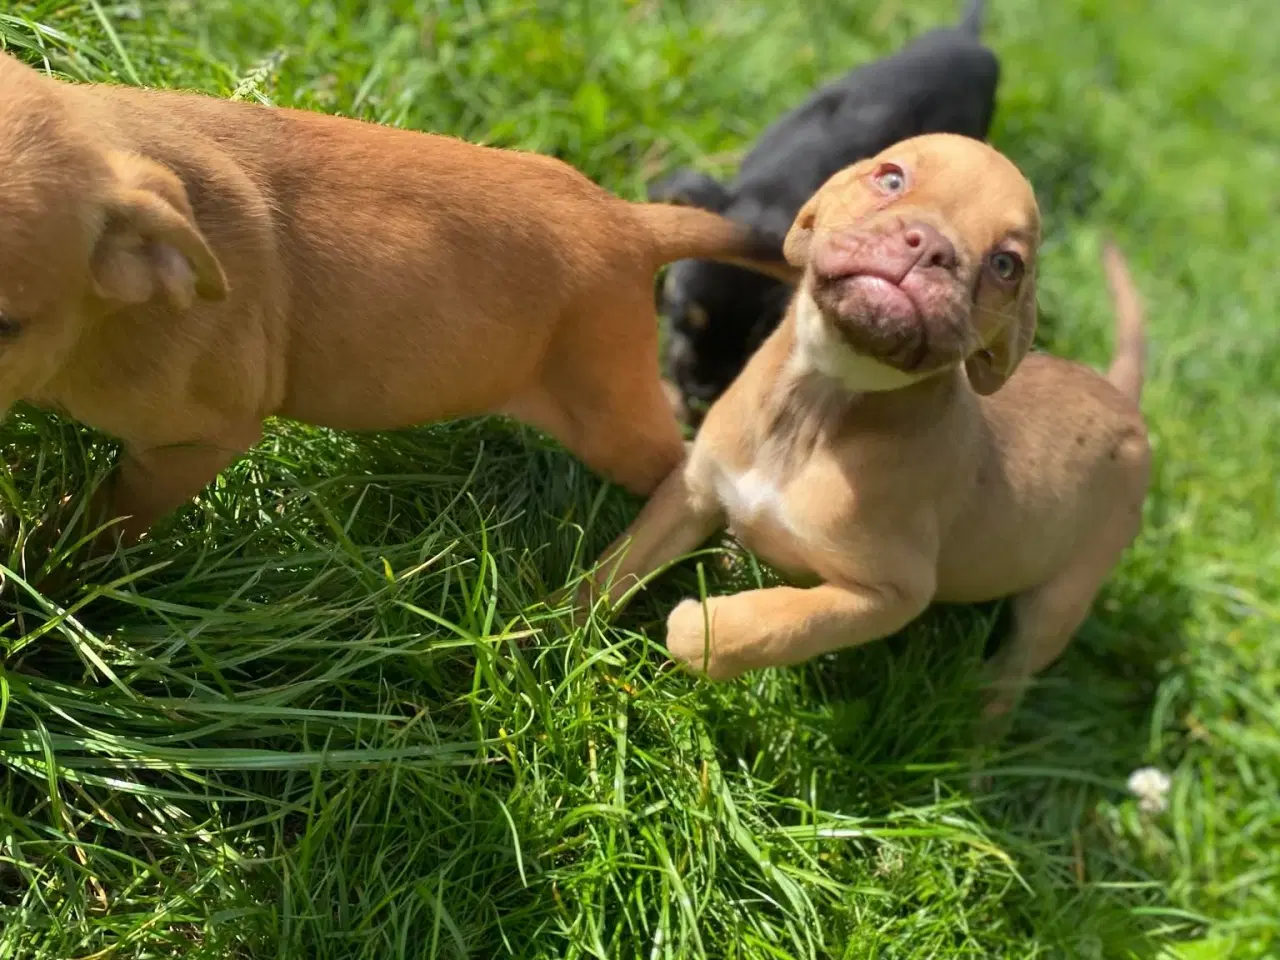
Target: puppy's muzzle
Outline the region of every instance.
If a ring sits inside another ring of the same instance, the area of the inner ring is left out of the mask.
[[[910,280],[919,281],[924,273],[935,271],[955,273],[959,260],[954,244],[935,227],[922,220],[880,232],[852,231],[832,234],[818,248],[814,261],[814,274],[823,281],[834,281],[865,275],[878,276],[900,287]]]
[[[958,305],[965,301],[959,276],[960,259],[955,246],[939,229],[921,220],[877,230],[863,229],[831,234],[818,245],[812,261],[812,296],[822,311],[852,350],[909,373],[942,367],[962,360],[968,320],[959,316]]]

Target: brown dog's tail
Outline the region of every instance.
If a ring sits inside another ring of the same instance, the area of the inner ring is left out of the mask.
[[[797,283],[802,272],[787,263],[782,255],[780,244],[771,244],[749,228],[715,213],[694,207],[661,203],[635,203],[631,207],[652,238],[655,269],[670,262],[683,259],[704,259],[727,263],[767,275],[789,284]]]
[[[1108,240],[1104,242],[1103,265],[1112,295],[1116,320],[1115,344],[1112,363],[1107,373],[1107,380],[1135,403],[1139,403],[1144,379],[1145,358],[1144,311],[1141,298],[1132,279],[1126,259],[1114,242]]]

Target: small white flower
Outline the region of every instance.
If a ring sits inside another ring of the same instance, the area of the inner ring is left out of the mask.
[[[1144,767],[1134,771],[1127,780],[1128,790],[1138,798],[1140,810],[1149,813],[1159,813],[1166,809],[1168,801],[1168,794],[1171,787],[1171,779],[1167,774],[1155,767]]]
[[[905,858],[901,851],[895,848],[882,844],[877,848],[875,874],[881,878],[894,876],[900,872],[905,862]]]

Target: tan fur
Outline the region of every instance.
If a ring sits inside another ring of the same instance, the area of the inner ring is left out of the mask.
[[[339,429],[378,430],[470,415],[506,413],[549,432],[592,467],[636,493],[648,493],[681,460],[681,434],[659,381],[652,284],[658,265],[685,256],[720,258],[784,277],[796,274],[786,264],[760,262],[748,231],[704,211],[625,203],[556,159],[318,114],[229,102],[192,94],[63,84],[0,54],[0,312],[19,328],[0,347],[0,410],[21,399],[57,409],[123,440],[124,456],[109,507],[129,539],[193,495],[258,439],[262,419],[275,414]]]
[[[997,661],[991,712],[1004,712],[1032,675],[1054,661],[1085,616],[1102,581],[1137,532],[1148,481],[1149,444],[1137,404],[1142,364],[1141,309],[1119,252],[1109,246],[1105,260],[1117,302],[1118,338],[1111,382],[1074,363],[1040,354],[1025,357],[1035,326],[1034,278],[1040,219],[1031,187],[1007,159],[978,141],[936,134],[907,141],[830,179],[798,217],[787,245],[788,258],[807,271],[786,318],[723,397],[712,407],[684,465],[664,481],[630,529],[609,548],[580,602],[611,584],[616,594],[695,547],[723,525],[796,584],[680,603],[669,616],[667,645],[674,658],[720,679],[755,668],[789,664],[896,633],[934,601],[972,602],[1013,595],[1016,628]],[[872,271],[907,249],[905,237],[922,222],[937,230],[939,257],[954,248],[954,266],[912,266],[901,282],[923,304],[912,323],[857,310],[858,297],[885,288],[862,273],[829,284],[828,307],[817,307],[822,281],[815,265],[849,259]],[[880,344],[892,359],[899,344],[926,344],[907,361],[861,358],[834,330],[843,324],[849,338]],[[1015,286],[993,274],[992,254],[1011,249],[1025,260],[1025,271]],[[907,170],[909,187],[889,197],[875,187],[888,163]]]

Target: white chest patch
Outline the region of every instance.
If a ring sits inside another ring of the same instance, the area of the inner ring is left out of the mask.
[[[795,533],[795,528],[787,514],[785,499],[776,477],[769,471],[755,464],[745,472],[737,473],[722,468],[719,472],[716,485],[717,494],[730,520],[745,523],[766,518]]]

